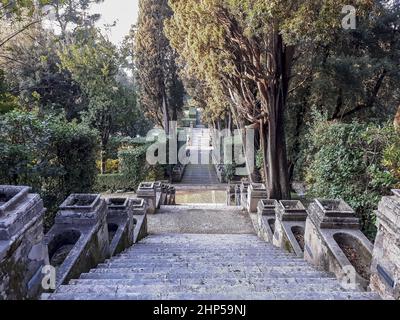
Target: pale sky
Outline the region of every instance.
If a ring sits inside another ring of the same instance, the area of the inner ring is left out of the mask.
[[[106,24],[111,24],[115,21],[118,22],[116,26],[112,28],[111,33],[107,35],[109,35],[111,41],[116,44],[119,44],[129,32],[131,25],[136,23],[138,15],[139,4],[139,0],[106,0],[101,4],[95,5],[90,9],[94,13],[99,13],[102,15],[102,19],[99,22],[99,26]]]

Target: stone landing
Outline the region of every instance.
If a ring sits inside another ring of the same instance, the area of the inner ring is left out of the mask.
[[[254,229],[247,213],[243,211],[238,207],[228,207],[224,205],[214,204],[190,204],[178,206],[165,206],[160,209],[156,215],[148,216],[148,230],[150,234],[171,233],[213,234],[249,234],[254,233]]]

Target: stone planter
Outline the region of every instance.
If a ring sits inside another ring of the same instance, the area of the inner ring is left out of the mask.
[[[306,221],[308,212],[300,201],[292,201],[286,200],[284,201],[280,201],[276,208],[276,218],[274,228],[273,244],[287,251],[295,254],[300,257],[304,257],[304,237]]]
[[[258,233],[259,237],[268,242],[272,244],[275,229],[276,213],[276,209],[279,204],[276,200],[261,200],[258,205],[257,216]]]
[[[145,200],[148,206],[148,213],[150,214],[154,214],[156,210],[157,206],[156,201],[156,189],[154,183],[150,182],[144,182],[139,185],[139,187],[137,191],[137,197]]]
[[[43,202],[39,195],[30,193],[30,187],[12,186],[0,186],[0,300],[15,300],[36,299],[40,296],[42,289],[41,284],[43,277],[42,270],[44,266],[49,264],[48,253],[44,240],[43,227],[43,217],[45,210],[43,206]]]
[[[268,196],[266,188],[264,184],[250,184],[248,188],[248,193],[247,206],[249,213],[256,213],[257,211],[258,204],[261,200],[266,199],[267,199]]]
[[[73,194],[67,198],[61,206],[55,220],[55,224],[45,236],[45,240],[48,247],[51,248],[50,257],[57,271],[56,276],[56,283],[57,287],[68,282],[70,279],[77,278],[81,274],[88,271],[110,257],[110,245],[107,218],[108,209],[105,200],[96,194]]]
[[[355,213],[348,204],[341,200],[326,200],[316,199],[309,207],[309,217],[306,224],[305,245],[305,259],[314,265],[330,272],[334,273],[341,282],[343,286],[349,289],[356,289],[363,290],[367,289],[369,282],[369,273],[372,255],[372,245],[369,241],[359,229],[359,219],[355,217]]]
[[[133,244],[133,237],[135,225],[132,209],[130,205],[131,203],[128,198],[112,198],[107,200],[107,208],[108,206],[107,221],[110,245],[110,255],[113,256],[123,251],[129,247]]]
[[[374,245],[371,269],[372,274],[370,286],[372,290],[380,294],[381,298],[400,300],[400,190],[393,190],[393,196],[385,197],[381,200],[377,213],[378,233]]]

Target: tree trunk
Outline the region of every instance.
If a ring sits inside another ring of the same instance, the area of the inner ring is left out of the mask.
[[[102,175],[106,173],[106,146],[103,141],[101,144],[101,173]]]
[[[169,115],[167,102],[167,98],[164,90],[162,97],[162,101],[163,119],[163,123],[164,129],[167,135],[168,133],[169,135]]]
[[[261,147],[263,151],[264,159],[264,167],[267,189],[269,198],[279,200],[286,199],[290,199],[290,188],[288,176],[288,166],[284,122],[284,115],[288,91],[290,70],[291,61],[294,53],[293,49],[284,46],[282,36],[275,32],[274,37],[274,53],[273,70],[273,80],[263,80],[258,82],[259,91],[262,96],[263,109],[268,111],[268,123],[261,122],[260,135]]]

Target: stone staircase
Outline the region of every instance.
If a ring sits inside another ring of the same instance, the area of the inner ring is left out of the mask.
[[[223,300],[345,300],[378,299],[373,293],[345,291],[339,284],[336,279],[327,273],[318,271],[306,262],[271,245],[262,241],[255,234],[153,234],[121,254],[109,260],[87,273],[81,275],[79,279],[70,281],[69,285],[62,286],[52,295],[45,297],[51,300]]]
[[[187,165],[183,176],[180,184],[187,185],[215,185],[220,184],[214,167],[212,163],[211,153],[212,147],[210,147],[210,130],[208,129],[192,128],[192,143],[190,149],[193,157],[197,157],[197,163],[192,163]]]

